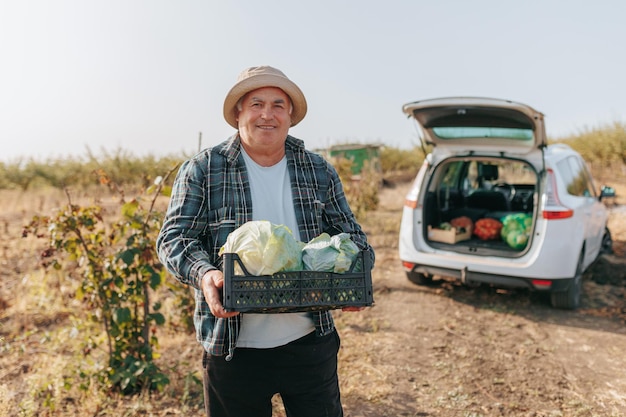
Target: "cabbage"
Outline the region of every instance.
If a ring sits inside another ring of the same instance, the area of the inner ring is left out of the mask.
[[[506,237],[506,241],[509,246],[515,249],[523,249],[527,245],[528,239],[528,234],[521,231],[510,231]]]
[[[248,272],[253,276],[270,275],[282,271],[293,271],[306,270],[341,273],[348,271],[359,253],[358,247],[350,238],[349,233],[341,233],[332,237],[325,232],[314,238],[306,244],[295,239],[289,228],[283,225],[275,225],[268,221],[251,221],[244,224],[229,234],[225,243],[220,249],[220,255],[227,252],[237,254]],[[236,262],[234,271],[238,275],[242,275],[243,271]]]
[[[280,271],[302,270],[302,243],[297,241],[288,227],[284,225],[275,225],[268,221],[249,221],[230,233],[225,243],[221,248],[219,254],[227,253],[236,253],[249,273],[255,276],[270,275]],[[236,263],[235,274],[242,275],[241,269]]]
[[[359,252],[357,245],[350,239],[350,235],[346,233],[341,233],[331,237],[328,233],[323,233],[307,243],[302,250],[302,261],[306,270],[342,273],[348,271]]]
[[[502,218],[503,227],[501,231],[501,238],[512,248],[519,250],[523,249],[527,245],[531,230],[532,222],[532,216],[525,213],[517,213],[508,215]]]

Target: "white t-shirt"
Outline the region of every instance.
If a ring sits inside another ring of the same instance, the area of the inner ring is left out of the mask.
[[[253,220],[267,220],[274,224],[287,226],[292,232],[297,240],[300,240],[299,232],[294,208],[286,157],[276,164],[269,167],[260,166],[247,155],[242,147],[242,152],[245,161],[251,188],[253,213]],[[246,314],[241,313],[241,326],[237,342],[237,347],[262,348],[270,348],[284,345],[305,335],[314,330],[314,323],[309,313],[254,314],[250,313]]]

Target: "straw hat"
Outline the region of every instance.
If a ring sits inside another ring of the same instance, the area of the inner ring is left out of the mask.
[[[223,112],[225,120],[236,129],[238,129],[237,115],[236,106],[238,101],[246,94],[251,91],[265,87],[276,87],[282,89],[291,99],[293,106],[293,110],[291,116],[292,121],[291,126],[298,124],[304,117],[307,111],[307,105],[306,100],[302,92],[298,86],[286,77],[283,72],[275,68],[268,66],[258,66],[256,67],[251,67],[241,72],[236,83],[228,93],[225,99]]]

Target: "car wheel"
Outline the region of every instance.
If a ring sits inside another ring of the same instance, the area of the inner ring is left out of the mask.
[[[574,277],[569,279],[569,285],[566,291],[551,292],[551,303],[554,308],[572,310],[579,307],[582,293],[583,269],[583,264],[584,252],[581,252],[577,265],[575,275]]]
[[[613,243],[612,239],[611,234],[608,228],[605,228],[605,231],[603,236],[601,245],[600,254],[612,254],[613,252]]]
[[[411,271],[412,272],[407,272],[407,276],[408,280],[417,285],[428,285],[432,284],[432,276],[430,275],[425,274],[417,272]]]

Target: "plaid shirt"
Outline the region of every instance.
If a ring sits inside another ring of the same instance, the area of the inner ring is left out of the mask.
[[[194,315],[197,338],[208,354],[232,357],[235,347],[240,325],[240,315],[227,319],[217,318],[212,315],[201,290],[201,279],[206,272],[213,269],[221,269],[222,260],[218,253],[230,232],[252,219],[251,191],[245,164],[240,151],[240,137],[235,135],[213,148],[206,149],[183,163],[174,182],[170,203],[156,244],[160,260],[179,281],[194,288],[196,305]],[[306,150],[303,141],[287,135],[285,148],[296,217],[301,238],[305,243],[325,231],[332,235],[341,232],[350,233],[352,239],[361,250],[369,249],[373,257],[373,251],[347,203],[339,177],[332,165],[319,155]],[[312,313],[317,335],[324,335],[334,331],[334,322],[330,311],[320,311]]]

